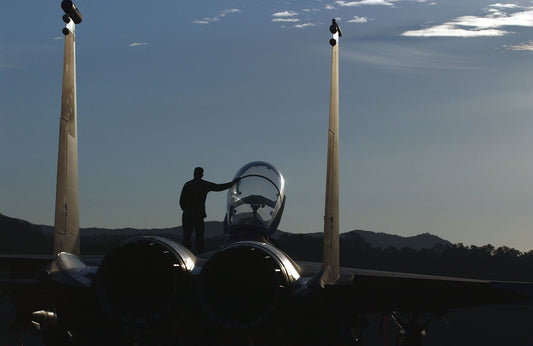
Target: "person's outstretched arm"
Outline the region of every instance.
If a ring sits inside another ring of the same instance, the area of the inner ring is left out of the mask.
[[[221,184],[217,184],[210,182],[209,183],[209,190],[212,191],[222,191],[230,188],[231,187],[240,180],[240,178],[236,178],[232,181],[227,183]]]

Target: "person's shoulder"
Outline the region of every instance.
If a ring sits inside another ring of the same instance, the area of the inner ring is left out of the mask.
[[[190,180],[184,183],[183,188],[184,186],[184,188],[189,186],[194,183],[194,179],[193,179],[191,180]]]

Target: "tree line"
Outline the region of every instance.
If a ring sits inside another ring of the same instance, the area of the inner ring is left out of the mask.
[[[490,244],[478,247],[473,245],[466,246],[461,243],[449,245],[438,244],[432,248],[417,250],[406,247],[399,249],[394,247],[382,248],[373,247],[361,237],[355,234],[351,234],[340,242],[340,260],[341,266],[379,270],[434,275],[466,277],[470,278],[517,281],[533,281],[533,250],[524,252],[504,246],[496,248]],[[303,235],[285,234],[278,241],[278,246],[295,259],[320,262],[322,255],[322,238],[314,238]]]

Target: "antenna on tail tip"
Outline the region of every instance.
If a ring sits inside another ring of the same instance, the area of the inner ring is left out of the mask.
[[[82,15],[76,7],[71,0],[63,0],[61,4],[61,7],[67,16],[76,24],[77,24],[81,23],[82,19]],[[67,22],[64,17],[63,19],[66,23]]]
[[[338,24],[335,19],[332,19],[332,24],[329,29],[332,34],[334,34],[338,32],[339,37],[342,37],[342,32]]]
[[[337,43],[338,38],[341,37],[342,37],[342,32],[338,24],[335,19],[332,19],[332,23],[330,27],[329,26],[329,31],[331,32],[333,36],[330,40],[329,42],[332,47],[334,47]]]

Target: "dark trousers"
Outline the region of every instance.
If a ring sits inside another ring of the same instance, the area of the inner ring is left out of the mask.
[[[195,246],[197,254],[200,254],[204,252],[205,243],[204,240],[204,233],[205,229],[204,220],[202,217],[195,216],[191,216],[184,213],[182,217],[183,239],[183,245],[192,251],[192,235],[194,230],[196,234],[195,242]]]

